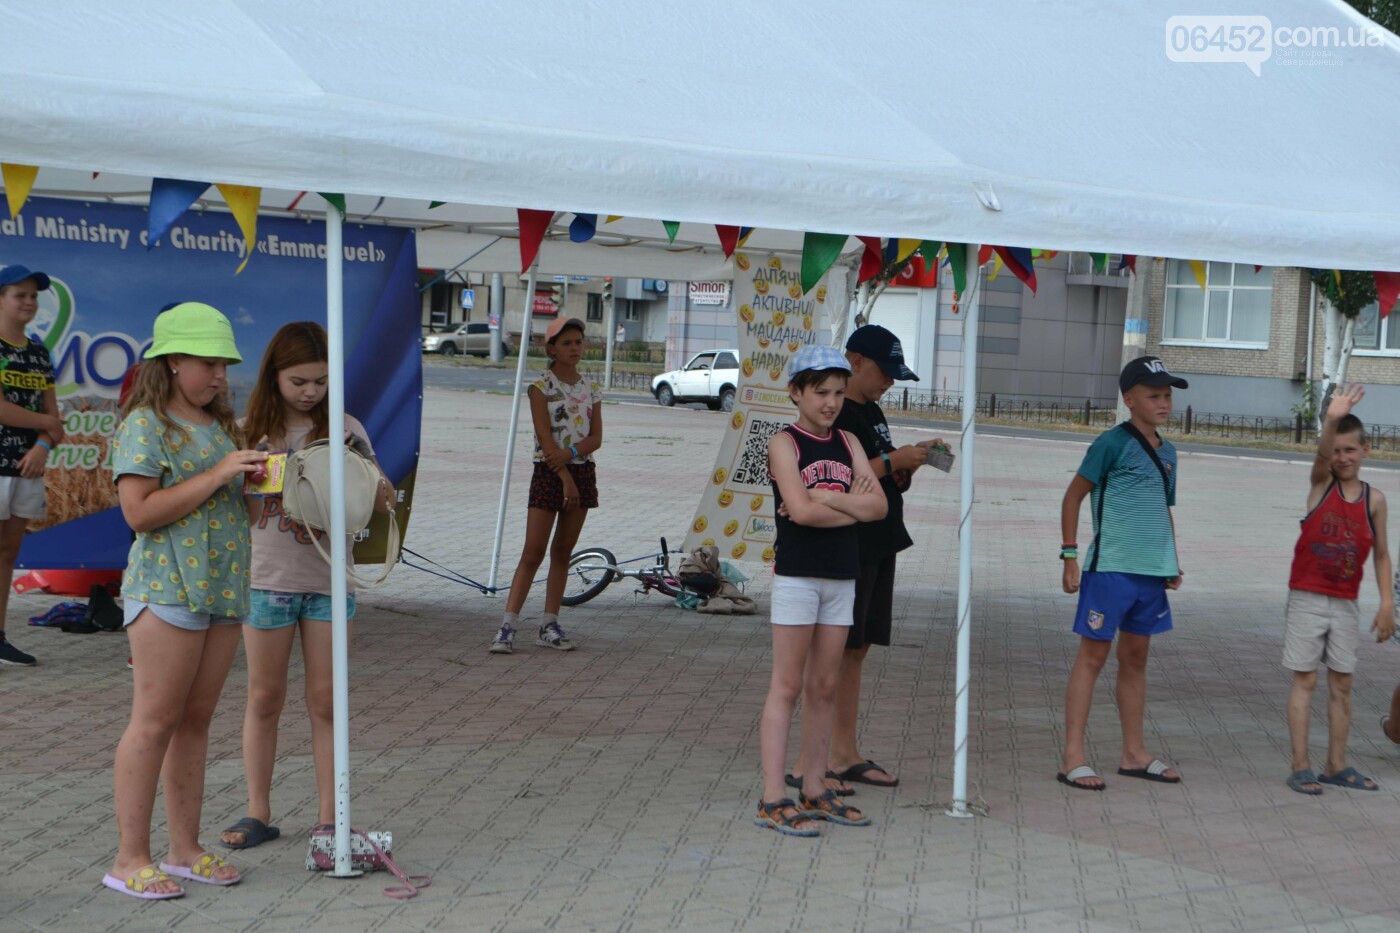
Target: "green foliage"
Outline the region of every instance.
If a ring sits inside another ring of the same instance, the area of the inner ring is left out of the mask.
[[[1391,32],[1400,34],[1400,0],[1347,0],[1357,11]]]
[[[1317,385],[1310,379],[1303,381],[1300,401],[1289,409],[1296,416],[1301,416],[1305,424],[1313,424],[1317,421],[1318,409]]]
[[[1362,309],[1378,300],[1374,276],[1370,271],[1342,270],[1338,276],[1337,270],[1319,269],[1309,269],[1310,277],[1320,290],[1345,318],[1355,318]]]

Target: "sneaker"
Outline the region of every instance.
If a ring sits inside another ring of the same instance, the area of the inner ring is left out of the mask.
[[[496,635],[489,649],[490,653],[508,654],[513,652],[513,644],[516,630],[508,623],[503,623]]]
[[[537,640],[538,645],[564,651],[574,650],[574,646],[569,640],[557,621],[553,621],[539,629]]]
[[[32,666],[36,664],[36,658],[18,649],[0,635],[0,664]]]

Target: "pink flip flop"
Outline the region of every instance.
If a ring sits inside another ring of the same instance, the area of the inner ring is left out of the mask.
[[[151,865],[139,870],[124,880],[110,873],[104,874],[103,883],[108,888],[138,899],[153,900],[175,899],[185,896],[185,891],[182,886],[173,892],[156,892],[148,890],[151,885],[163,881],[171,880],[170,874]]]
[[[219,886],[229,886],[239,883],[242,879],[241,873],[230,879],[215,878],[214,872],[229,864],[220,856],[212,852],[205,852],[189,867],[178,866],[163,861],[160,865],[160,869],[174,877],[198,883]]]

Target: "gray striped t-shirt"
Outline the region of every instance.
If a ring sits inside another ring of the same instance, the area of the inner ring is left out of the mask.
[[[1162,475],[1140,443],[1121,424],[1099,436],[1090,447],[1077,473],[1095,485],[1090,496],[1094,537],[1081,565],[1086,570],[1140,574],[1168,578],[1178,576],[1179,570],[1169,508],[1175,504],[1177,455],[1173,445],[1164,439],[1156,452],[1168,474],[1169,484],[1165,491]]]

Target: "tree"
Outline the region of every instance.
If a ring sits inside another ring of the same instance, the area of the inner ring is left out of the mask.
[[[1348,366],[1354,346],[1354,332],[1357,318],[1362,310],[1378,300],[1375,279],[1371,272],[1314,269],[1309,271],[1310,277],[1324,298],[1324,323],[1323,374],[1321,400],[1317,405],[1318,419],[1317,428],[1321,430],[1321,413],[1325,412],[1335,387],[1345,383]]]

